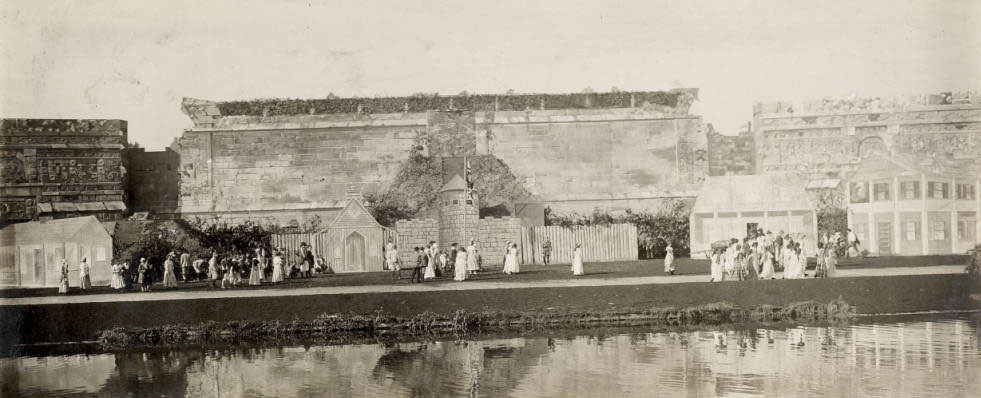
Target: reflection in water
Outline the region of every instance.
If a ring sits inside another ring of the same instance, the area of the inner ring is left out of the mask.
[[[539,337],[469,341],[445,341],[375,345],[322,346],[209,350],[14,358],[2,360],[2,396],[122,396],[255,397],[300,396],[417,396],[463,397],[468,396],[649,396],[653,395],[882,396],[939,395],[951,397],[971,395],[981,389],[981,316],[939,321],[902,322],[835,327],[796,327],[780,330],[764,329],[653,333],[596,334],[567,338]]]

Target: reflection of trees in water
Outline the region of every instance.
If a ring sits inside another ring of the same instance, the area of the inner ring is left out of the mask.
[[[121,353],[115,354],[116,371],[107,381],[101,390],[99,395],[112,397],[131,396],[154,396],[158,397],[185,396],[187,389],[187,369],[194,363],[201,363],[205,353],[199,351],[174,351],[170,352]]]
[[[428,344],[404,344],[391,347],[379,358],[372,372],[373,378],[380,381],[389,378],[411,391],[410,395],[457,396],[467,393],[473,396],[479,393],[494,395],[507,394],[527,374],[530,367],[537,364],[540,357],[549,352],[548,339],[513,339],[493,342],[473,342],[463,341]]]

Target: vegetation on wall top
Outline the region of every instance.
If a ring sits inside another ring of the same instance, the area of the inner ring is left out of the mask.
[[[689,219],[690,204],[682,200],[671,200],[658,213],[646,211],[639,212],[628,209],[621,214],[614,214],[597,210],[588,216],[575,213],[562,215],[553,213],[550,208],[546,208],[545,224],[567,227],[627,223],[635,225],[638,231],[638,239],[639,257],[643,259],[663,258],[665,254],[665,247],[670,243],[676,256],[688,256],[690,252]]]
[[[332,96],[322,99],[260,99],[245,101],[230,101],[217,103],[222,115],[270,116],[287,115],[354,113],[377,113],[421,112],[429,110],[466,109],[477,111],[520,111],[538,109],[624,108],[631,106],[631,99],[633,95],[635,105],[640,106],[646,103],[673,107],[677,105],[681,92],[649,91],[627,92],[618,91],[601,93],[542,94],[471,95],[464,93],[455,96],[421,95],[406,97],[341,98]]]

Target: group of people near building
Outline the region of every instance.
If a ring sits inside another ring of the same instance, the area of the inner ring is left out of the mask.
[[[86,291],[92,287],[91,280],[91,267],[86,257],[83,257],[79,265],[79,286],[82,291]],[[59,288],[58,292],[62,294],[67,294],[69,291],[69,267],[66,259],[62,258],[60,261],[59,270],[60,275],[59,280]]]
[[[391,239],[386,244],[384,251],[385,261],[385,268],[391,271],[394,279],[401,279],[402,270],[411,270],[410,283],[419,283],[428,280],[452,276],[454,281],[464,281],[481,271],[482,259],[479,254],[476,241],[472,238],[467,246],[463,247],[457,243],[451,243],[449,250],[441,250],[437,242],[433,241],[422,247],[414,247],[413,251],[416,263],[412,265],[403,264],[398,255],[398,249]]]
[[[227,253],[222,255],[216,250],[198,256],[192,260],[191,252],[178,250],[168,253],[160,264],[142,256],[133,266],[124,262],[111,264],[110,288],[118,292],[132,291],[137,288],[142,292],[149,292],[158,279],[165,288],[178,288],[178,282],[210,281],[212,287],[229,288],[241,285],[260,285],[264,283],[278,283],[290,278],[308,278],[316,274],[333,272],[324,258],[313,253],[313,247],[303,242],[298,250],[290,250],[283,248],[256,248],[237,253]],[[84,258],[80,267],[80,274],[82,291],[87,290],[91,285],[89,278],[90,267]],[[67,261],[62,260],[62,282],[59,293],[68,293]]]
[[[711,256],[711,282],[730,280],[765,279],[776,279],[776,270],[783,269],[783,279],[801,279],[807,277],[807,258],[802,248],[803,235],[785,234],[782,230],[777,234],[768,231],[764,234],[762,229],[756,229],[741,240],[735,238],[713,244]],[[813,277],[822,278],[835,276],[840,248],[843,243],[839,233],[832,235],[825,233],[817,244],[816,265]],[[666,268],[668,263],[666,258]]]

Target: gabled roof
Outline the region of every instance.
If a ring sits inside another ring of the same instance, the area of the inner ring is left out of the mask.
[[[373,217],[371,214],[357,198],[352,198],[348,200],[346,205],[338,214],[327,226],[327,228],[358,227],[382,227]]]
[[[13,229],[18,243],[25,242],[49,242],[66,241],[70,240],[80,233],[105,233],[108,238],[109,234],[101,223],[93,216],[80,217],[40,221],[34,221],[16,224],[4,228],[4,230]]]
[[[778,211],[813,210],[803,182],[794,174],[766,174],[764,175],[738,175],[709,177],[703,183],[692,210],[694,213],[766,211]]]
[[[448,182],[443,186],[440,192],[443,192],[453,190],[464,190],[467,188],[466,184],[463,179],[458,173]]]

